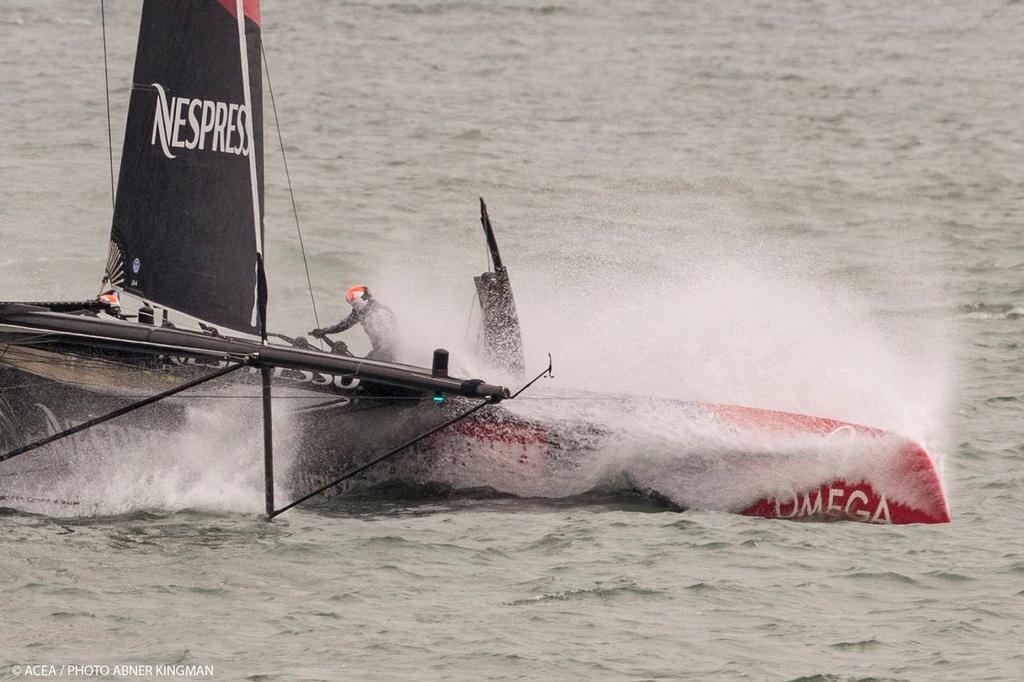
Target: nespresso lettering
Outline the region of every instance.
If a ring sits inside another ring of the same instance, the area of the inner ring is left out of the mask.
[[[157,93],[151,140],[151,144],[156,145],[158,139],[164,154],[169,158],[177,158],[172,149],[183,149],[221,152],[247,156],[251,145],[246,134],[246,118],[248,114],[245,105],[208,100],[173,97],[168,101],[166,92],[160,84],[152,83]]]

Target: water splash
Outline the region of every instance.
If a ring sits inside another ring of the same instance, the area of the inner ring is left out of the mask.
[[[613,435],[589,453],[589,466],[532,480],[528,471],[510,468],[504,454],[477,452],[460,464],[458,480],[526,495],[577,494],[599,485],[639,485],[670,493],[674,502],[723,509],[757,490],[791,493],[796,482],[821,483],[805,474],[855,477],[878,466],[880,453],[893,446],[868,440],[823,448],[820,436],[802,443],[759,435],[756,442],[734,443],[728,431],[681,432],[678,410],[672,404],[646,401],[647,397],[728,403],[821,416],[885,429],[922,443],[942,470],[942,453],[947,449],[946,421],[955,379],[951,361],[951,329],[928,312],[941,308],[931,283],[908,287],[899,279],[860,287],[835,273],[837,268],[756,240],[722,239],[706,245],[687,240],[685,255],[677,264],[668,262],[681,243],[667,244],[656,259],[627,244],[615,255],[599,244],[586,243],[580,251],[529,269],[510,265],[522,322],[528,367],[552,352],[560,395],[547,397],[539,411],[529,407],[537,392],[506,408],[550,423],[600,425]],[[472,353],[472,345],[451,332],[464,327],[471,289],[408,267],[394,292],[397,310],[433,344],[459,348],[457,359]],[[788,456],[785,466],[757,467],[759,480],[746,479],[711,464],[736,451]],[[463,360],[470,375],[486,374],[486,367]],[[585,407],[588,392],[603,396]],[[901,494],[914,499],[915,490],[903,488]],[[914,269],[912,257],[900,266]]]
[[[176,510],[191,509],[220,512],[258,513],[263,509],[262,427],[258,400],[205,398],[189,403],[179,421],[168,416],[139,413],[95,427],[25,455],[5,470],[4,493],[9,502],[22,510],[56,516],[107,515],[146,509]],[[279,418],[275,420],[277,450],[275,454],[281,481],[286,480],[292,452],[289,420]],[[224,394],[237,395],[239,389],[225,389]]]

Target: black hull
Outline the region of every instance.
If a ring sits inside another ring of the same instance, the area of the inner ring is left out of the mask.
[[[98,501],[89,499],[77,483],[84,477],[102,477],[104,471],[123,469],[137,459],[160,457],[162,467],[197,443],[204,443],[204,430],[214,431],[208,441],[228,440],[232,449],[246,450],[241,465],[262,470],[259,369],[247,368],[0,463],[0,504],[52,513],[53,505],[79,507],[87,513]],[[273,371],[276,493],[278,507],[395,447],[426,432],[480,401],[451,396],[438,403],[434,394],[366,382],[348,376],[278,368]],[[8,346],[0,370],[0,455],[221,368],[224,362],[128,353],[99,348],[47,346],[43,348]],[[329,492],[335,494],[390,480],[427,482],[438,453],[451,458],[451,440],[442,432]],[[503,422],[513,418],[498,406],[488,406],[470,424]]]

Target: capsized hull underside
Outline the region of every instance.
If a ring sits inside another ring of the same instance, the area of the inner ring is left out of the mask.
[[[900,436],[838,421],[726,405],[607,396],[577,396],[573,398],[537,396],[488,407],[336,488],[335,493],[391,482],[439,484],[451,489],[488,489],[525,497],[565,498],[593,491],[641,490],[681,507],[790,519],[847,519],[879,523],[941,523],[950,520],[944,494],[931,458],[919,445]],[[106,467],[123,468],[129,461],[158,457],[161,471],[178,457],[203,452],[223,467],[225,458],[236,463],[229,473],[244,470],[255,497],[260,494],[262,463],[258,373],[244,370],[0,464],[0,503],[18,507],[37,502],[50,513],[55,503],[78,511],[98,508],[82,495],[102,488],[78,485],[85,470],[94,481]],[[431,396],[313,372],[278,370],[274,383],[275,455],[279,503],[287,502],[450,418],[474,402],[456,397],[437,404]],[[5,451],[118,408],[216,368],[214,363],[116,356],[9,347],[0,367],[0,441]],[[147,477],[137,468],[131,485]],[[180,486],[190,479],[176,472]]]

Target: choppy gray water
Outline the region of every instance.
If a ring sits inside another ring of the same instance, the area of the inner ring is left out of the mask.
[[[151,486],[97,517],[63,519],[11,511],[0,514],[0,678],[23,664],[192,664],[213,666],[216,679],[1019,679],[1024,676],[1024,472],[1024,183],[1021,179],[1024,4],[1018,2],[594,3],[290,3],[264,1],[263,32],[321,317],[340,316],[339,290],[364,279],[401,314],[411,361],[442,344],[459,348],[470,302],[469,276],[484,265],[474,197],[486,196],[517,288],[531,365],[554,353],[559,387],[743,403],[847,419],[895,429],[922,440],[942,463],[954,522],[938,528],[773,522],[720,514],[666,512],[622,496],[558,502],[511,499],[368,498],[290,514],[270,525],[257,520],[258,485],[223,483],[225,465],[259,472],[256,449],[197,448],[176,454],[192,466],[168,487]],[[92,3],[16,2],[0,2],[0,299],[70,298],[95,295],[106,253],[110,205],[99,8]],[[269,144],[267,173],[273,313],[279,328],[300,332],[313,326],[278,148]],[[120,146],[139,12],[133,3],[107,2],[115,162]]]

